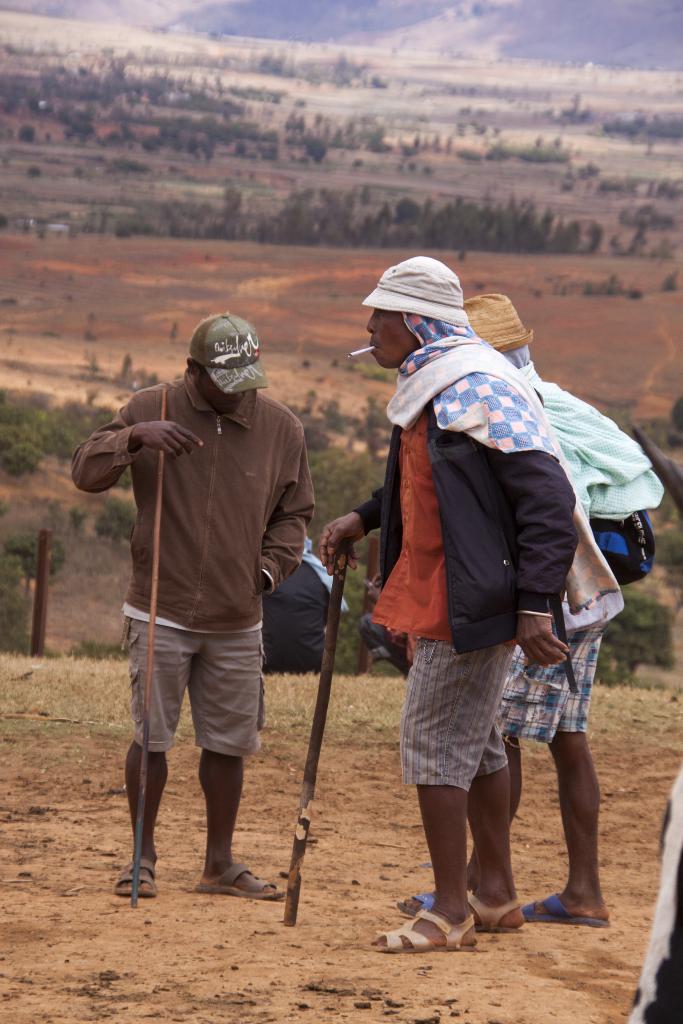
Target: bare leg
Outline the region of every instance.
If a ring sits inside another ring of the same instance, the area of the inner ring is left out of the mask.
[[[434,911],[441,914],[455,925],[463,922],[470,913],[467,900],[466,883],[466,863],[467,853],[466,834],[467,792],[459,787],[449,786],[419,786],[417,790],[424,830],[431,858],[435,882],[435,898]],[[445,943],[444,936],[432,922],[419,920],[415,925],[415,929],[439,944]],[[380,939],[377,944],[385,945],[384,940]]]
[[[558,732],[550,745],[557,769],[561,812],[569,859],[569,875],[566,887],[559,895],[567,910],[573,915],[588,916],[608,920],[609,916],[600,888],[598,861],[598,823],[600,800],[600,791],[591,753],[585,733]]]
[[[521,798],[522,784],[522,769],[521,750],[518,740],[511,741],[506,739],[506,751],[508,759],[509,779],[509,821],[511,825],[517,812]],[[468,814],[470,825],[475,841],[468,866],[467,877],[468,890],[475,892],[485,902],[489,902],[479,890],[480,882],[480,868],[477,852],[476,829],[476,823],[474,819],[480,820],[481,816],[478,805],[479,799],[479,792],[473,782],[468,809]],[[499,903],[506,902],[502,899]]]
[[[243,780],[243,758],[225,755],[202,749],[199,770],[199,778],[205,797],[207,817],[207,840],[203,882],[218,879],[233,864],[232,849],[232,840],[241,797]]]
[[[516,897],[511,865],[509,833],[510,793],[509,769],[505,768],[494,773],[474,778],[470,792],[469,807],[469,818],[479,862],[480,878],[475,893],[485,905],[495,907],[507,903]],[[505,915],[498,924],[504,927],[520,927],[523,923],[521,911],[517,908]]]
[[[148,756],[148,765],[141,856],[155,863],[157,858],[154,840],[155,824],[168,773],[166,757],[165,752],[150,752]],[[133,740],[128,751],[125,766],[125,780],[131,821],[134,835],[137,812],[140,767],[142,748]]]
[[[455,924],[463,921],[469,914],[466,891],[466,812],[468,795],[465,790],[452,786],[418,786],[417,791],[423,823],[434,874],[436,899],[434,909]]]

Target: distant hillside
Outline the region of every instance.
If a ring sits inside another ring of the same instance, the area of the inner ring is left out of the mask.
[[[295,7],[290,0],[226,0],[220,3],[191,2],[187,0],[14,0],[1,7],[54,16],[118,22],[157,28],[176,28],[220,35],[243,35],[263,38],[420,48],[445,53],[639,66],[683,67],[683,0],[493,0],[298,0]]]

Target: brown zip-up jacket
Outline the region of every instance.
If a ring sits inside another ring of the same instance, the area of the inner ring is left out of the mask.
[[[307,525],[313,515],[313,495],[302,426],[290,410],[257,390],[247,392],[237,411],[218,415],[197,390],[188,373],[167,385],[167,417],[192,430],[205,444],[188,454],[165,459],[161,531],[158,614],[194,630],[237,630],[256,625],[261,619],[262,568],[270,574],[276,586],[296,569],[302,558]],[[149,611],[157,452],[144,447],[134,452],[127,451],[131,429],[136,423],[160,419],[162,384],[136,393],[111,422],[96,430],[73,454],[72,477],[79,490],[101,492],[115,483],[130,464],[138,515],[131,535],[132,577],[125,600],[140,610]]]

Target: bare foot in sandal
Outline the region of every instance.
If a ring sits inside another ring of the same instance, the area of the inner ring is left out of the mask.
[[[277,901],[284,898],[285,893],[274,885],[255,876],[246,865],[237,863],[230,866],[221,875],[211,876],[205,872],[195,890],[202,893],[227,895],[257,900],[270,901]]]
[[[491,905],[478,898],[471,892],[468,896],[470,908],[475,920],[476,931],[485,932],[515,932],[524,925],[525,919],[517,899],[511,900],[501,905]],[[434,905],[435,893],[422,893],[397,902],[397,907],[405,916],[414,918],[421,909],[431,910]]]
[[[437,910],[432,911],[421,909],[411,922],[396,930],[380,934],[371,944],[383,953],[415,953],[422,952],[473,951],[476,944],[473,916],[469,915],[462,922],[453,922]]]
[[[138,894],[139,898],[155,898],[157,893],[155,878],[155,863],[149,859],[142,857],[140,864],[140,872]],[[133,866],[132,861],[122,871],[114,886],[114,895],[130,898],[132,894]]]
[[[499,905],[493,906],[479,899],[474,893],[469,893],[468,898],[470,907],[475,919],[476,930],[482,932],[516,932],[524,925],[525,921],[519,902],[516,898]]]

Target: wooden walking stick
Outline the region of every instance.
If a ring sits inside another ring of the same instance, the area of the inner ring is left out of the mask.
[[[346,552],[349,546],[344,542],[339,548],[335,558],[333,583],[328,610],[323,657],[305,767],[298,819],[295,832],[287,888],[284,916],[284,925],[296,926],[301,883],[301,873],[310,825],[319,758],[321,750],[330,696],[343,594],[347,565]]]
[[[158,451],[157,456],[155,513],[154,513],[152,571],[147,648],[147,655],[143,712],[143,732],[134,843],[133,871],[131,889],[131,907],[135,908],[138,904],[143,828],[147,782],[150,725],[150,711],[153,679],[155,632],[158,595],[158,586],[160,551],[160,530],[163,494],[164,451]],[[166,418],[167,391],[165,386],[161,393],[161,409],[160,418],[163,422]]]

